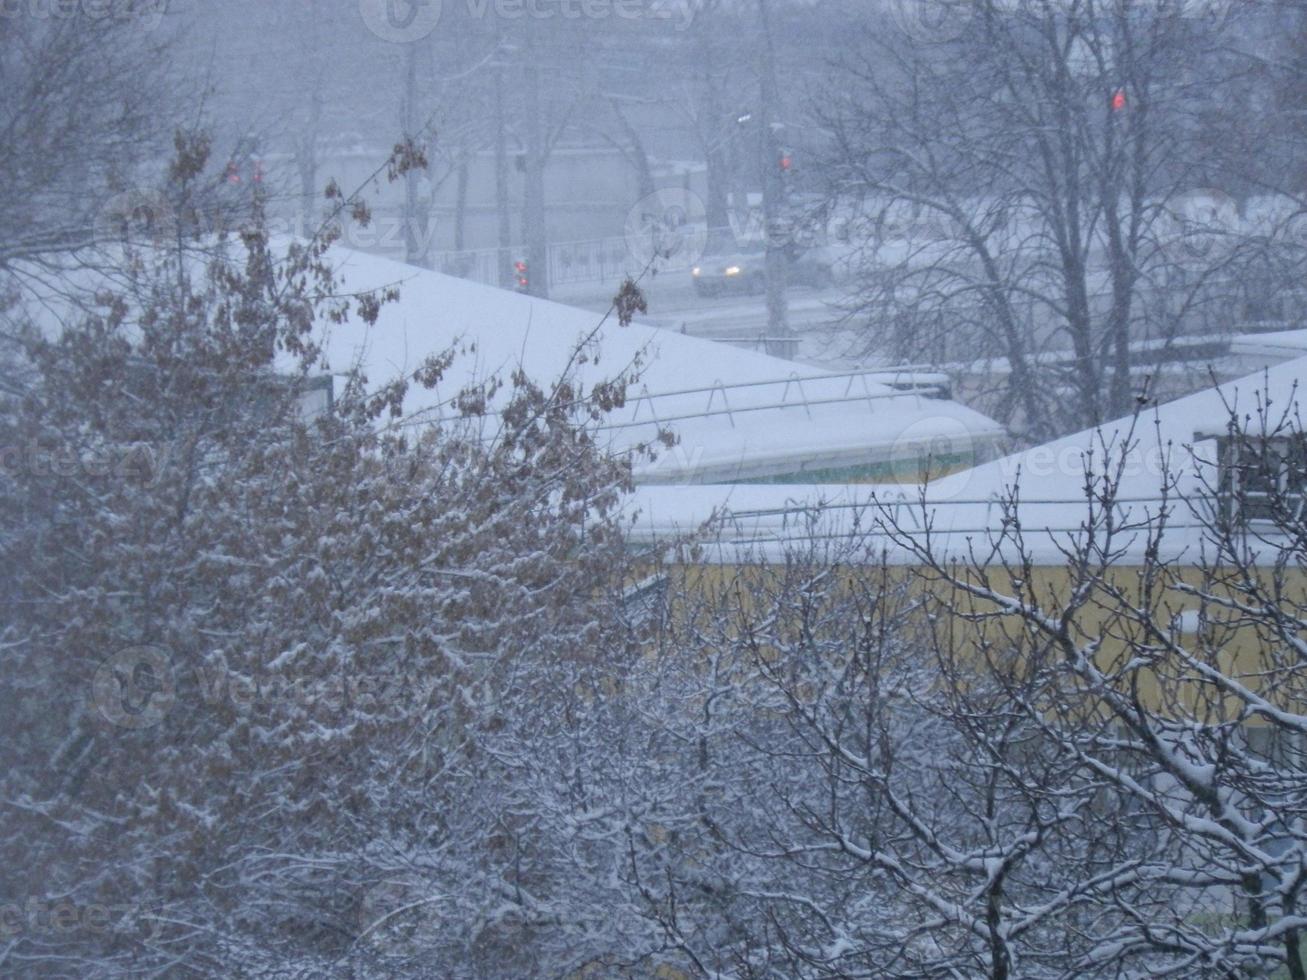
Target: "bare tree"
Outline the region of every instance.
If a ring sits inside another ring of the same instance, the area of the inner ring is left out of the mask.
[[[1218,136],[1199,132],[1199,111],[1243,64],[1231,63],[1229,23],[1180,3],[992,3],[987,0],[923,0],[906,24],[879,23],[854,56],[825,113],[835,134],[834,185],[862,217],[863,272],[855,316],[862,321],[860,351],[901,357],[1002,362],[1001,380],[986,407],[1034,441],[1130,412],[1132,343],[1162,344],[1194,326],[1191,310],[1215,276],[1229,277],[1242,253],[1231,226],[1213,229],[1222,246],[1211,252],[1181,249],[1176,228],[1184,195],[1215,179],[1202,147]]]
[[[1,790],[5,841],[3,972],[17,976],[125,976],[146,970],[269,975],[306,971],[363,976],[530,973],[538,960],[564,973],[606,953],[648,945],[644,921],[613,919],[599,868],[573,833],[601,810],[588,781],[606,742],[598,697],[635,653],[612,611],[626,567],[614,507],[631,479],[629,463],[602,456],[588,424],[623,398],[624,382],[537,387],[520,374],[448,393],[449,421],[415,430],[401,409],[409,386],[437,386],[456,354],[438,352],[402,378],[368,380],[355,370],[330,400],[318,396],[316,330],[323,320],[372,322],[393,293],[342,294],[327,253],[339,225],[277,257],[256,208],[253,223],[206,265],[186,249],[130,251],[124,277],[99,289],[101,308],[54,334],[35,325],[22,335],[33,384],[3,405],[3,480],[5,776]],[[182,183],[205,175],[204,143],[172,166]],[[364,221],[362,201],[331,191],[329,206]],[[394,180],[421,158],[411,146],[390,163]],[[43,910],[77,909],[71,926]]]
[[[969,628],[966,614],[940,615],[909,569],[885,564],[874,538],[856,535],[828,543],[797,544],[777,563],[746,551],[736,571],[692,569],[667,614],[669,646],[677,652],[662,681],[657,715],[683,747],[680,792],[667,792],[657,850],[631,850],[631,876],[650,911],[697,976],[1074,976],[1100,930],[1115,917],[1108,894],[1126,894],[1156,837],[1103,792],[1105,782],[1042,730],[1046,721],[1025,711],[1031,702],[1045,703],[1052,672],[1028,643],[996,643],[979,651],[959,641]]]
[[[177,108],[168,101],[167,32],[124,2],[85,8],[75,5],[72,15],[38,16],[35,11],[6,12],[0,22],[0,173],[8,199],[0,222],[0,270],[11,270],[15,264],[62,256],[93,243],[103,208],[113,195],[136,186],[138,166],[163,158]]]
[[[1294,398],[1285,406],[1230,414],[1227,435],[1216,438],[1195,485],[1176,471],[1164,474],[1152,505],[1120,501],[1121,475],[1134,448],[1132,437],[1113,447],[1103,442],[1098,464],[1086,470],[1082,529],[1064,540],[1065,580],[1056,586],[1040,573],[1034,540],[1047,534],[1024,524],[1017,492],[1002,501],[1003,519],[983,548],[945,558],[937,543],[886,514],[887,531],[920,562],[946,609],[963,610],[980,650],[1006,646],[1048,670],[1045,689],[1013,701],[1017,711],[1082,772],[1127,820],[1126,857],[1109,877],[1083,878],[1076,886],[1103,904],[1091,927],[1097,934],[1073,965],[1077,975],[1111,974],[1132,961],[1147,965],[1149,975],[1230,976],[1284,969],[1291,978],[1304,976],[1302,893],[1307,839],[1303,833],[1303,685],[1300,632],[1303,621],[1303,430]]]
[[[872,506],[859,533],[798,520],[789,543],[750,547],[710,538],[666,569],[667,601],[639,693],[653,724],[666,730],[661,767],[645,771],[643,832],[633,836],[626,875],[684,970],[703,976],[1101,977],[1303,975],[1303,749],[1304,495],[1307,451],[1295,398],[1270,410],[1231,412],[1229,430],[1198,450],[1198,473],[1163,472],[1152,503],[1121,499],[1120,484],[1138,447],[1134,435],[1099,443],[1083,476],[1083,509],[1066,534],[1039,528],[1015,488],[994,502],[995,525],[975,535],[948,534],[942,504]]]

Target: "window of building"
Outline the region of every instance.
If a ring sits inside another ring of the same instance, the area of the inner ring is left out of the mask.
[[[1267,437],[1236,434],[1218,439],[1221,468],[1221,492],[1228,514],[1244,523],[1259,522],[1283,523],[1302,519],[1307,481],[1307,437],[1301,434]]]

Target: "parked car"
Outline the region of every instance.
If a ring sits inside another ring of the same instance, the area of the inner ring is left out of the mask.
[[[728,294],[759,294],[765,292],[767,284],[766,265],[766,250],[760,243],[732,252],[704,257],[700,264],[691,269],[692,278],[698,295],[709,296]],[[830,286],[834,281],[832,262],[825,250],[820,248],[804,249],[787,248],[783,250],[786,260],[786,284],[805,286],[818,289]]]

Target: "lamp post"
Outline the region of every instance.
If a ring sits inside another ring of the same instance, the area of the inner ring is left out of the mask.
[[[769,335],[787,341],[790,337],[786,291],[787,260],[785,234],[782,219],[784,192],[780,167],[780,148],[775,136],[776,125],[773,121],[777,102],[777,86],[775,74],[775,57],[770,17],[769,0],[758,0],[759,18],[762,40],[759,111],[757,115],[759,130],[759,150],[762,161],[762,204],[765,241],[766,299]]]

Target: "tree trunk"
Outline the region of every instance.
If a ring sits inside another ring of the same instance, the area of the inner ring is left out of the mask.
[[[702,31],[700,47],[702,98],[699,126],[700,137],[706,166],[706,195],[705,207],[708,232],[708,246],[711,251],[719,251],[731,247],[731,237],[728,233],[730,221],[727,203],[729,184],[731,176],[720,129],[722,115],[716,86],[709,68],[712,58],[708,31]]]
[[[1287,964],[1290,980],[1307,980],[1307,970],[1304,966],[1300,944],[1301,933],[1298,929],[1287,930],[1284,937]]]
[[[619,123],[630,149],[631,158],[637,172],[638,196],[642,198],[654,194],[656,190],[649,159],[638,131],[630,122],[622,110],[616,98],[610,100],[615,116]]]
[[[495,110],[496,116],[495,139],[495,177],[498,230],[498,279],[500,287],[507,288],[513,285],[511,247],[512,243],[507,150],[507,122],[505,112],[503,84],[503,68],[496,68],[495,79]]]
[[[545,211],[544,169],[545,155],[540,102],[540,78],[535,51],[528,45],[524,70],[526,150],[523,219],[523,236],[526,248],[528,267],[528,293],[543,298],[548,298],[548,279],[547,274],[548,244]]]
[[[425,267],[429,264],[428,248],[429,244],[428,224],[430,215],[430,201],[422,199],[419,182],[423,176],[417,169],[410,169],[405,176],[405,198],[403,220],[405,247],[405,260],[408,264]],[[405,87],[403,102],[403,128],[406,137],[413,137],[417,128],[416,87],[417,55],[417,44],[410,44],[406,50]]]
[[[458,164],[453,248],[458,252],[462,252],[465,247],[465,238],[469,172],[468,157],[465,151],[461,156]]]
[[[309,117],[295,144],[295,160],[299,178],[298,224],[297,233],[307,237],[316,230],[317,219],[316,214],[320,190],[317,186],[317,166],[316,153],[322,106],[322,96],[316,85],[310,95]]]

